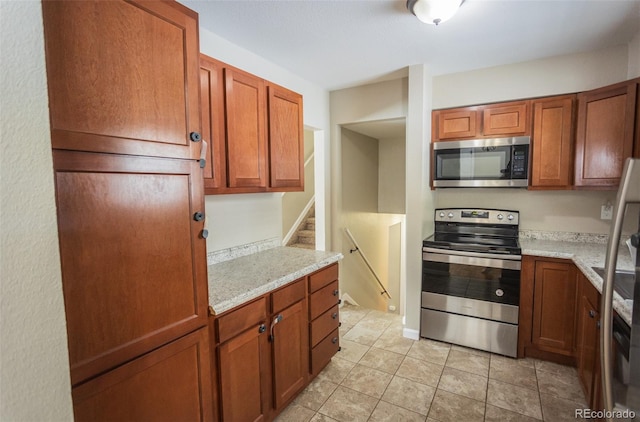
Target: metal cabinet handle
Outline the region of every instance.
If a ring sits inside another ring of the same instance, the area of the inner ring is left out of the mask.
[[[338,317],[338,313],[336,312],[335,311],[332,315],[332,319],[336,319]]]
[[[338,296],[339,292],[339,290],[337,289],[333,291],[333,295],[336,296]]]
[[[266,331],[266,327],[265,324],[261,324],[259,327],[258,332],[260,333],[264,333]]]
[[[273,342],[274,341],[275,341],[274,329],[275,325],[279,323],[283,318],[282,314],[278,314],[271,323],[269,340]]]
[[[590,318],[594,318],[595,316],[595,312],[594,310],[590,310],[589,312],[589,316]]]
[[[338,342],[338,337],[334,337],[332,340],[332,343],[335,344]]]

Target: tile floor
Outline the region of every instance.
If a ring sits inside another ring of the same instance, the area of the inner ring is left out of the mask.
[[[402,337],[401,320],[398,316],[347,305],[341,309],[341,350],[318,376],[278,418],[277,422],[366,421],[421,421],[434,422],[465,421],[575,421],[574,411],[586,407],[575,369],[534,359],[517,360],[476,350],[424,339],[416,341]]]

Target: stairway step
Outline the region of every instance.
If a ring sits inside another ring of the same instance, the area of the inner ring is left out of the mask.
[[[315,238],[315,231],[313,230],[299,230],[297,233],[298,237],[311,238]]]
[[[315,244],[303,243],[295,243],[288,246],[293,247],[307,249],[311,249],[311,250],[315,249]]]

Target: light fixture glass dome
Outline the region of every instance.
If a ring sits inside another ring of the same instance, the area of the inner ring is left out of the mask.
[[[427,23],[437,25],[448,20],[453,17],[464,0],[407,0],[407,7],[420,21]]]

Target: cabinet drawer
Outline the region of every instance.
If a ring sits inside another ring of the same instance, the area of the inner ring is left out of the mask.
[[[309,307],[310,316],[310,320],[313,320],[330,308],[338,303],[338,282],[337,280],[317,291],[311,295]]]
[[[330,333],[339,327],[339,309],[338,305],[336,305],[324,313],[312,322],[310,331],[311,333],[311,346],[313,347]]]
[[[254,325],[256,325],[262,321],[266,320],[267,313],[266,298],[262,298],[236,309],[229,311],[216,320],[218,341],[221,343],[229,339]]]
[[[301,279],[278,290],[271,294],[271,307],[272,313],[275,313],[303,299],[306,294],[305,279]]]
[[[334,264],[329,267],[327,267],[313,274],[309,278],[309,292],[312,293],[320,289],[325,286],[329,283],[333,281],[338,280],[338,264]]]
[[[320,372],[337,352],[339,348],[339,339],[338,328],[322,340],[317,346],[312,349],[311,371],[314,375]]]

